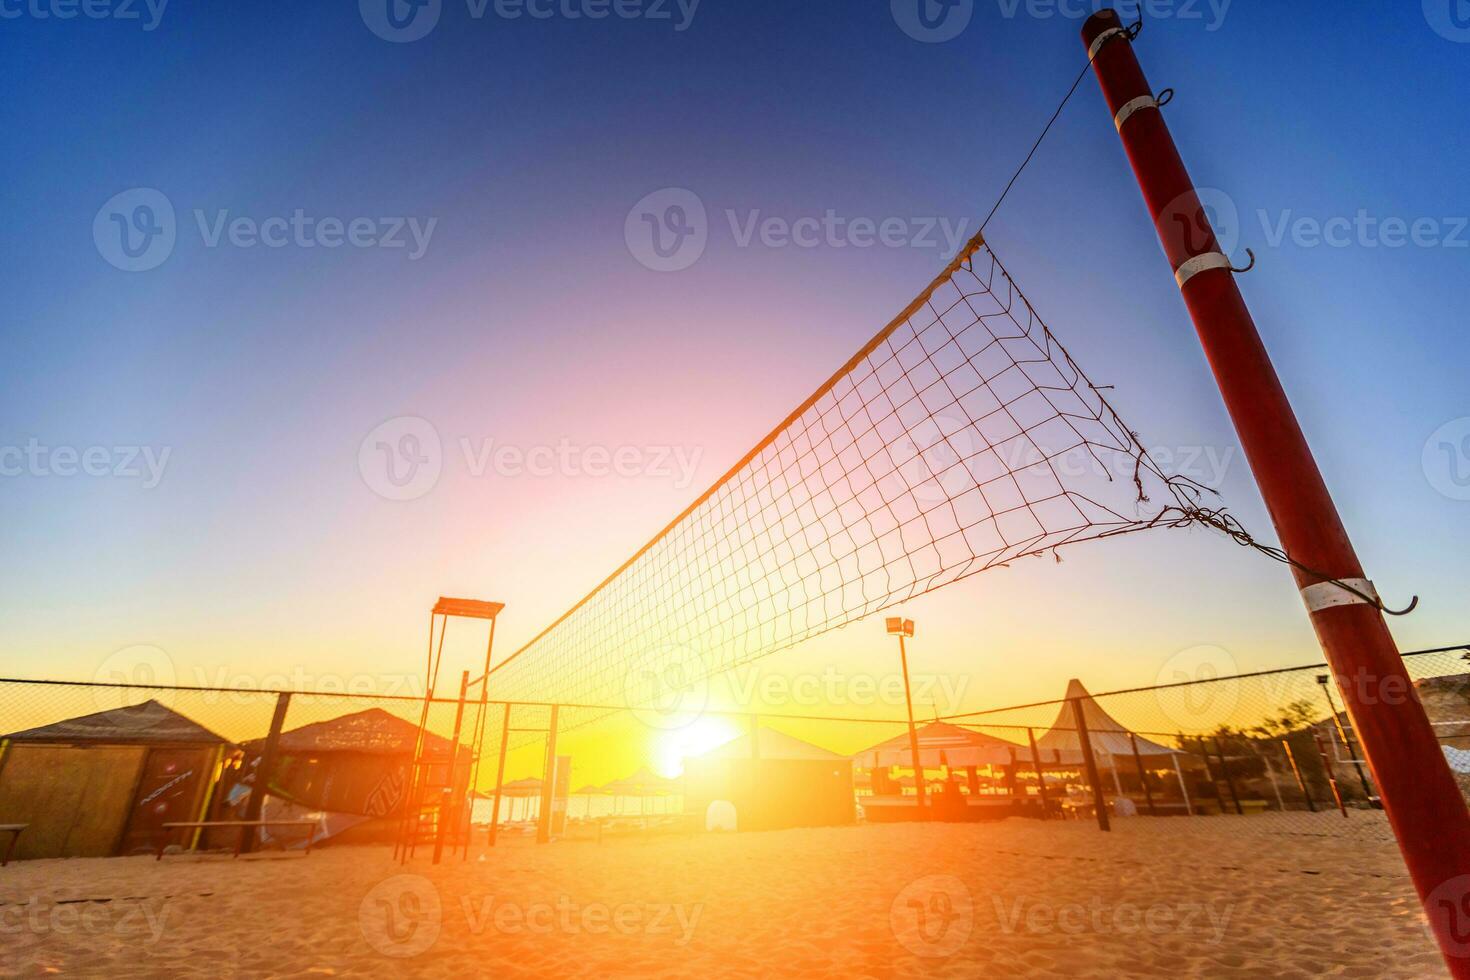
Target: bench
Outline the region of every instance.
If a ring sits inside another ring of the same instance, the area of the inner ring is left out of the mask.
[[[0,832],[8,832],[10,836],[3,856],[0,860],[0,867],[5,866],[9,861],[18,842],[20,835],[29,825],[22,823],[20,824],[0,824]]]
[[[162,824],[163,833],[160,838],[156,859],[161,861],[169,841],[170,831],[182,829],[240,828],[233,856],[238,857],[241,852],[247,833],[254,828],[279,827],[293,827],[316,828],[319,822],[311,820],[227,820],[220,821],[166,822]],[[312,837],[309,833],[306,841],[305,854],[310,852]]]

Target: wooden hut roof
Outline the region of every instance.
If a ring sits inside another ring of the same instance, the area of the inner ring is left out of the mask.
[[[382,755],[413,754],[419,726],[379,708],[369,709],[281,732],[279,745],[280,751],[292,753],[351,752]],[[447,755],[450,741],[426,731],[425,742],[428,755]],[[265,741],[260,739],[250,743],[256,748]]]
[[[140,704],[101,711],[10,734],[7,738],[14,741],[117,744],[157,743],[218,744],[227,742],[225,738],[155,700],[151,699]]]

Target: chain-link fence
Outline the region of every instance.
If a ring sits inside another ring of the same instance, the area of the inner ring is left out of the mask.
[[[449,842],[463,853],[490,844],[492,822],[501,836],[599,840],[619,834],[689,833],[709,826],[774,827],[859,821],[1032,819],[1122,822],[1144,817],[1209,818],[1225,833],[1392,840],[1371,773],[1327,667],[1310,666],[1094,694],[1076,681],[1055,701],[931,717],[910,728],[906,718],[723,710],[678,690],[640,706],[512,703],[403,695],[293,692],[0,679],[0,825],[25,826],[16,836],[15,857],[128,854],[167,848],[232,848],[242,839],[238,821],[260,825],[249,846],[302,847],[307,841],[396,842],[430,783],[436,808],[452,803],[461,825]],[[1461,787],[1470,789],[1470,646],[1406,654],[1414,696],[1423,703]]]
[[[1111,817],[1153,814],[1251,818],[1227,822],[1231,832],[1331,835],[1391,840],[1393,835],[1382,813],[1377,789],[1336,683],[1325,664],[1091,695],[1076,681],[1064,700],[970,713],[948,719],[970,730],[1026,744],[1033,771],[1021,778],[1028,792],[1037,793],[1037,770],[1058,787],[1049,795],[1064,814],[1095,816],[1098,798]],[[1403,657],[1414,686],[1401,696],[1417,698],[1424,705],[1448,763],[1470,799],[1470,663],[1466,646],[1411,653]],[[1090,783],[1081,746],[1085,737],[1095,763],[1096,793]]]

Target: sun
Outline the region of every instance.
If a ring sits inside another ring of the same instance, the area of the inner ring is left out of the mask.
[[[681,775],[683,771],[682,760],[686,757],[700,755],[737,737],[740,733],[740,728],[728,719],[703,716],[680,728],[661,732],[655,739],[654,750],[654,769],[661,775],[672,778]]]

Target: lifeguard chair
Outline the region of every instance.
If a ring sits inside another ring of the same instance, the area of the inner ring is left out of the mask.
[[[499,602],[441,597],[431,610],[425,691],[395,854],[405,864],[420,844],[433,844],[433,863],[440,863],[446,846],[462,849],[462,856],[467,857],[471,814],[468,808],[472,788],[476,785],[488,705],[488,686],[496,619],[505,606]],[[452,732],[447,754],[429,749],[428,722],[437,689],[448,619],[452,617],[488,621],[488,633],[483,673],[474,680],[467,669],[461,675]],[[466,708],[473,705],[468,746],[462,745]]]

